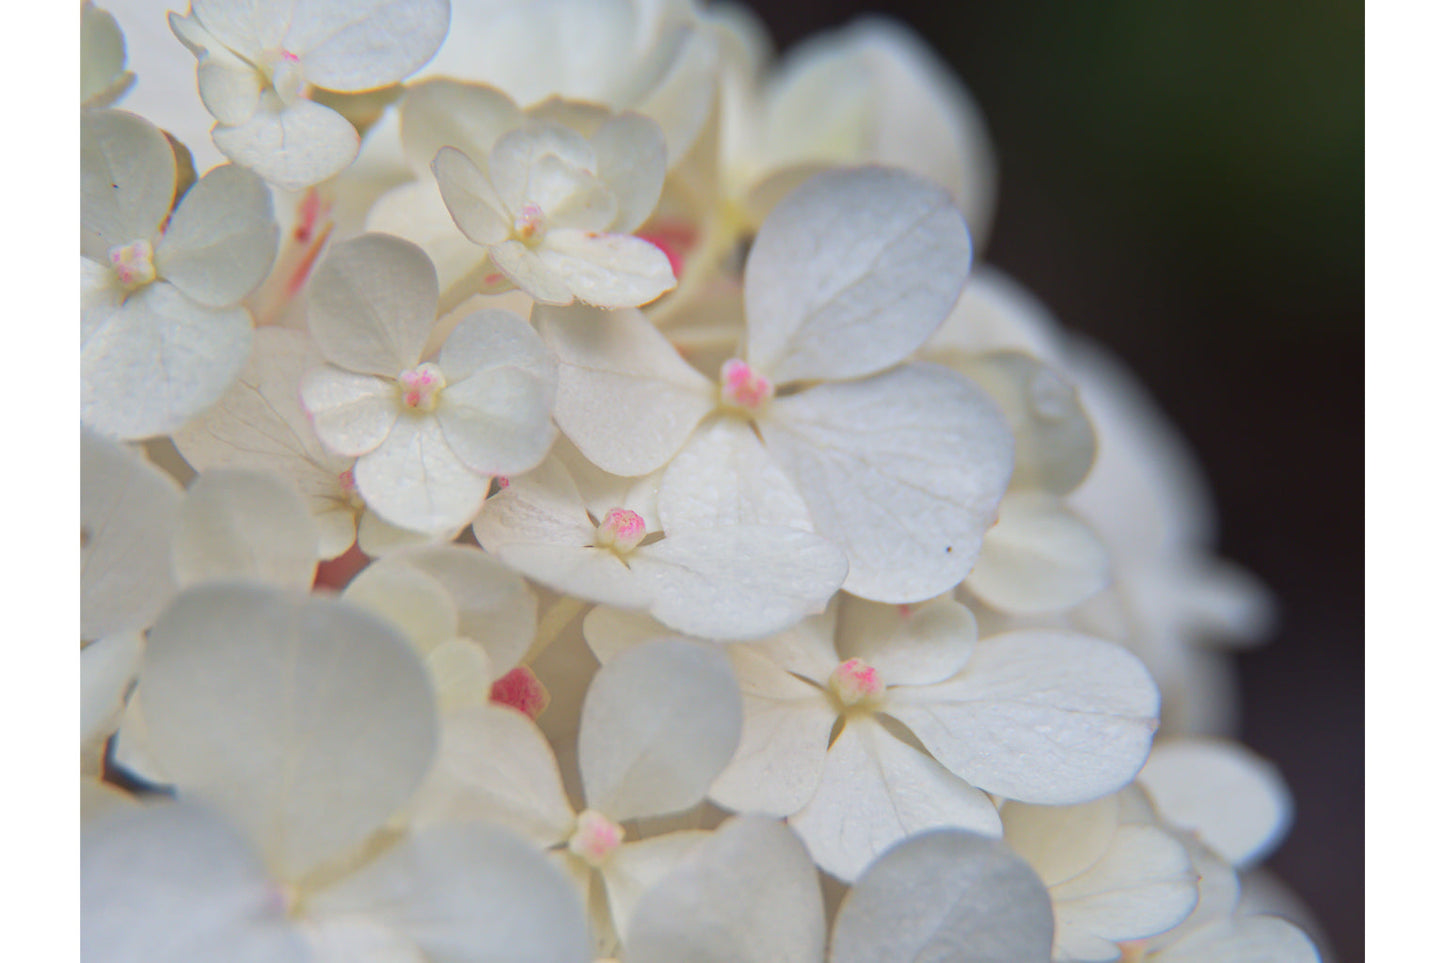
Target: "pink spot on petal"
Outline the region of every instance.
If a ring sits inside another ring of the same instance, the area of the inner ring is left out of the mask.
[[[299,56],[287,50],[283,49],[280,52],[281,59],[291,63],[299,62]]]
[[[495,285],[501,283],[505,276],[498,272],[494,272],[484,276],[484,283],[489,286]]]
[[[518,666],[495,681],[490,689],[490,699],[493,703],[510,707],[535,720],[546,708],[550,701],[550,695],[541,682],[528,666]]]

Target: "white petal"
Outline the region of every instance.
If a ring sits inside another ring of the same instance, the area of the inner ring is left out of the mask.
[[[578,752],[588,805],[617,821],[680,811],[701,801],[710,783],[737,749],[742,720],[741,702],[732,670],[722,652],[694,643],[673,640],[645,644],[622,653],[598,670],[583,704]]]
[[[1038,298],[1018,282],[990,264],[976,264],[964,292],[943,324],[930,339],[924,350],[925,358],[951,364],[989,352],[1011,352],[1035,357],[1056,368],[1064,365],[1064,331],[1058,320]]]
[[[373,450],[387,438],[400,414],[396,384],[387,378],[355,373],[330,364],[306,372],[299,383],[299,398],[310,418],[316,435],[326,448],[343,456],[354,457]]]
[[[536,313],[539,332],[560,359],[555,414],[558,426],[589,460],[611,474],[630,476],[647,474],[664,465],[679,449],[695,426],[717,405],[713,383],[689,366],[639,311],[627,310],[605,312],[583,307],[563,309],[539,308]]]
[[[258,54],[267,49],[280,46],[294,0],[196,0],[192,4],[194,15],[217,40],[243,56]]]
[[[402,632],[420,655],[426,655],[439,646],[456,638],[458,634],[458,617],[456,607],[445,587],[433,577],[392,557],[373,562],[355,576],[342,593],[343,598],[386,619]]]
[[[637,113],[625,113],[607,120],[590,139],[598,162],[597,174],[617,198],[618,210],[610,229],[619,233],[631,233],[651,215],[660,197],[667,166],[667,150],[661,130],[654,121]]]
[[[644,99],[635,105],[637,109],[657,122],[665,135],[670,166],[675,166],[690,152],[701,137],[712,112],[718,84],[719,58],[718,43],[712,31],[689,25],[673,25],[672,36],[665,33],[654,44],[654,51],[665,53],[669,45],[676,50],[665,73]]]
[[[968,666],[954,679],[931,686],[890,689],[888,712],[904,722],[943,765],[975,785],[1006,798],[1048,805],[1076,804],[1115,791],[1130,781],[1143,762],[1158,721],[1159,693],[1143,664],[1120,646],[1082,635],[1046,630],[1020,630],[980,641]]]
[[[817,378],[848,378],[880,371],[908,357],[937,328],[958,298],[968,271],[971,249],[965,221],[944,190],[916,176],[895,169],[865,168],[822,173],[789,196],[768,216],[751,248],[745,273],[748,332],[747,360],[778,383]]]
[[[467,155],[455,147],[441,146],[430,163],[443,203],[460,231],[476,244],[491,245],[504,241],[511,234],[511,226],[502,202],[488,178]]]
[[[597,157],[592,147],[582,135],[558,123],[535,121],[504,135],[495,145],[489,159],[489,176],[507,212],[517,214],[526,203],[535,203],[547,212],[566,195],[574,185],[566,172],[589,173],[597,170]]]
[[[309,963],[352,963],[359,960],[369,963],[429,963],[412,940],[390,927],[360,914],[335,914],[307,917],[301,924],[311,954]]]
[[[602,518],[613,508],[622,508],[637,512],[650,531],[662,530],[657,507],[660,472],[634,477],[614,475],[604,471],[588,460],[566,437],[562,437],[552,450],[552,455],[564,464],[574,481],[589,513],[595,518]]]
[[[659,248],[647,241],[626,234],[598,233],[571,228],[559,228],[548,232],[536,251],[540,261],[562,281],[577,299],[587,304],[607,308],[632,307],[649,303],[677,285],[668,257]]]
[[[402,550],[441,543],[456,537],[457,531],[434,533],[415,532],[389,523],[375,512],[368,510],[362,513],[357,525],[357,546],[363,553],[374,558],[383,557]]]
[[[518,288],[540,303],[562,305],[573,303],[575,296],[565,280],[553,267],[542,260],[537,252],[516,240],[507,240],[497,244],[492,244],[488,249],[488,254],[495,266]]]
[[[114,269],[81,255],[80,266],[81,338],[83,343],[109,319],[122,304],[126,294]]]
[[[158,273],[192,299],[217,308],[234,305],[263,280],[271,267],[277,249],[278,229],[272,213],[270,192],[257,176],[233,165],[222,165],[209,172],[186,193],[171,219],[155,255]]]
[[[346,168],[356,157],[360,142],[356,129],[336,111],[304,98],[287,107],[272,98],[263,98],[258,110],[243,124],[235,126],[217,126],[211,134],[217,148],[233,162],[253,171],[266,180],[286,190],[297,191],[326,180]]]
[[[406,92],[399,106],[401,140],[409,162],[417,171],[428,168],[442,148],[450,146],[470,158],[484,159],[489,155],[498,138],[525,122],[523,113],[504,92],[485,85],[440,78],[407,85]]]
[[[964,584],[988,605],[1007,613],[1029,615],[1068,610],[1103,590],[1110,580],[1109,552],[1096,534],[1054,496],[1039,492],[1008,493],[1000,503],[997,524],[986,533],[978,561]]]
[[[1178,739],[1160,743],[1154,750],[1138,778],[1155,803],[1163,820],[1174,827],[1197,833],[1201,840],[1237,867],[1246,868],[1268,855],[1283,837],[1292,822],[1293,803],[1287,786],[1275,766],[1239,745],[1222,740]]]
[[[888,851],[873,864],[844,899],[834,926],[829,963],[913,963],[927,959],[953,963],[1045,963],[1049,960],[1053,928],[1047,891],[1026,865],[1001,842],[958,831],[937,831],[912,838]]]
[[[978,637],[977,621],[966,607],[950,598],[943,597],[915,605],[884,605],[844,595],[839,612],[837,651],[840,660],[858,658],[877,669],[886,685],[920,685],[943,681],[957,673],[968,662]]]
[[[533,592],[520,577],[489,556],[473,548],[461,544],[425,547],[407,551],[398,557],[398,561],[421,570],[436,579],[446,588],[457,607],[460,634],[484,646],[498,674],[505,673],[518,663],[533,639],[537,622],[537,601]]]
[[[85,959],[102,963],[186,963],[206,959],[251,963],[302,963],[310,959],[298,934],[292,929],[259,857],[242,837],[214,813],[186,804],[163,803],[142,807],[123,807],[86,824],[81,847],[81,952]]]
[[[369,234],[333,246],[315,273],[309,285],[308,322],[312,334],[328,361],[349,370],[392,378],[418,362],[435,322],[439,291],[436,273],[424,252],[414,244],[387,235]]]
[[[675,633],[645,613],[615,608],[600,604],[593,607],[582,620],[583,632],[587,645],[599,662],[605,663],[624,650],[646,642],[674,637]]]
[[[163,614],[149,637],[139,694],[156,758],[183,793],[213,800],[259,844],[273,871],[292,879],[358,845],[412,794],[430,765],[437,737],[430,685],[420,661],[397,630],[355,606],[325,597],[300,597],[241,583],[214,583],[189,589]]]
[[[574,817],[564,793],[556,762],[544,737],[531,720],[511,708],[490,705],[471,707],[444,719],[436,762],[409,808],[413,824],[419,827],[475,820],[494,821],[522,835],[541,848],[563,842],[572,830]]]
[[[778,459],[808,503],[815,530],[845,549],[851,568],[844,589],[862,597],[885,602],[915,602],[941,594],[958,583],[972,567],[1008,481],[1012,446],[1006,423],[986,395],[967,380],[936,366],[913,364],[862,381],[822,385],[776,401],[759,425],[770,453]]]
[[[628,560],[634,575],[652,594],[651,614],[666,625],[696,637],[731,640],[757,638],[789,628],[805,617],[821,612],[846,578],[847,562],[841,551],[822,537],[796,529],[750,526],[688,530],[639,548]]]
[[[319,532],[303,501],[292,485],[269,473],[229,469],[216,469],[201,473],[192,484],[182,503],[173,551],[175,571],[179,584],[186,585],[210,579],[243,578],[306,591],[312,587],[318,558]]]
[[[430,960],[475,963],[577,963],[590,958],[590,946],[583,909],[570,882],[530,843],[499,828],[474,823],[437,826],[405,839],[339,883],[315,895],[313,903],[319,913],[360,912],[410,936]]]
[[[669,875],[689,853],[710,837],[710,833],[698,830],[685,830],[669,833],[634,842],[624,842],[600,869],[607,894],[613,928],[620,934],[626,931],[632,920],[638,900],[643,894]]]
[[[904,838],[932,828],[953,827],[993,836],[1001,835],[1000,819],[990,798],[918,751],[898,740],[871,717],[851,718],[828,751],[822,777],[813,799],[788,821],[807,845],[819,867],[845,881],[855,880],[874,859]]]
[[[469,709],[491,705],[491,688],[500,674],[495,671],[485,648],[471,640],[458,637],[438,645],[426,656],[425,663],[432,682],[439,714],[444,719]]]
[[[80,742],[83,752],[101,743],[117,728],[127,694],[139,668],[143,642],[139,632],[130,631],[118,633],[101,638],[83,648],[80,654]]]
[[[743,646],[731,646],[728,651],[742,692],[744,715],[740,743],[730,763],[718,776],[709,790],[709,797],[724,807],[739,812],[759,812],[781,817],[795,813],[812,798],[822,777],[830,734],[838,715],[821,689],[806,683]]]
[[[251,318],[244,309],[215,309],[196,304],[167,283],[156,282],[128,298],[81,346],[81,421],[105,433],[133,440],[172,432],[223,397],[246,362],[252,338]]]
[[[489,479],[470,470],[453,452],[437,417],[406,415],[398,418],[383,443],[358,459],[355,470],[356,486],[369,508],[393,524],[419,532],[432,533],[455,530],[469,523],[480,511],[488,489]]]
[[[757,652],[792,674],[826,687],[833,671],[842,660],[837,651],[837,619],[843,596],[838,596],[822,614],[804,620],[789,630],[760,641],[748,644],[748,650]]]
[[[449,21],[449,0],[296,0],[286,33],[286,48],[299,55],[306,80],[318,86],[336,91],[361,91],[397,82],[418,69],[435,54],[445,36]]]
[[[658,513],[669,533],[685,529],[743,525],[777,526],[812,531],[807,505],[789,478],[770,457],[748,423],[739,418],[717,417],[695,432],[667,467],[658,496]]]
[[[124,69],[126,54],[124,38],[115,17],[87,2],[82,5],[81,13],[80,66],[80,95],[82,106],[105,106],[105,103],[93,103],[93,98],[99,99],[120,76]]]
[[[1226,960],[1230,963],[1319,963],[1319,953],[1304,933],[1291,923],[1268,915],[1219,920],[1194,931],[1176,943],[1149,957],[1150,963],[1215,963]]]
[[[1078,876],[1102,859],[1113,841],[1121,823],[1121,794],[1111,794],[1094,801],[1072,806],[1037,806],[1014,802],[1005,803],[1000,810],[1005,838],[1014,851],[1027,861],[1047,886],[1053,886]]]
[[[628,963],[820,963],[825,941],[822,895],[816,872],[806,851],[793,833],[776,821],[754,815],[730,820],[684,857],[676,868],[640,898],[624,939]]]
[[[83,111],[81,118],[81,252],[94,260],[105,261],[109,247],[141,240],[152,241],[171,206],[176,186],[176,170],[173,152],[164,135],[147,121],[130,113],[107,111]]]
[[[1121,826],[1104,858],[1084,874],[1050,889],[1055,908],[1058,943],[1067,959],[1110,961],[1116,959],[1117,943],[1149,937],[1172,928],[1186,918],[1197,903],[1197,875],[1185,848],[1160,829],[1148,826]]]
[[[207,111],[223,126],[235,126],[245,124],[255,115],[260,105],[262,93],[266,86],[266,79],[253,64],[236,55],[207,34],[203,39],[204,47],[198,51],[197,85],[199,96]],[[176,35],[195,40],[190,31],[182,28]],[[176,22],[184,24],[190,22],[178,17]]]
[[[80,476],[81,578],[80,629],[82,638],[93,639],[148,627],[176,589],[171,569],[171,537],[181,499],[180,487],[167,475],[128,448],[84,428],[81,432]]]

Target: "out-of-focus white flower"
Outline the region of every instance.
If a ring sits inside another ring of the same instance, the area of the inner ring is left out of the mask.
[[[964,222],[943,191],[901,171],[867,168],[821,174],[775,208],[751,249],[745,274],[747,325],[741,356],[725,362],[716,386],[685,363],[660,333],[638,316],[621,311],[605,317],[579,309],[539,310],[539,329],[560,356],[557,424],[593,464],[619,475],[642,475],[669,464],[658,496],[661,521],[670,532],[718,524],[782,524],[815,530],[843,549],[850,564],[845,590],[879,600],[912,603],[944,592],[968,574],[1007,483],[1012,452],[1006,423],[981,389],[941,367],[902,363],[925,340],[956,299],[968,269],[969,243]]]
[[[270,270],[278,237],[268,190],[257,177],[231,164],[213,169],[189,190],[171,213],[177,181],[175,156],[164,135],[147,121],[121,111],[85,111],[81,124],[81,421],[108,434],[138,439],[172,431],[214,402],[227,390],[246,360],[251,338],[251,318],[238,303]]]
[[[422,362],[422,353],[435,320],[439,288],[435,272],[425,254],[412,243],[384,235],[365,235],[334,247],[312,281],[309,309],[310,330],[328,364],[308,372],[301,381],[301,398],[322,444],[335,453],[358,459],[353,470],[356,487],[369,507],[394,525],[421,532],[452,531],[470,521],[481,508],[491,477],[525,472],[541,461],[556,434],[550,420],[555,378],[554,361],[529,324],[508,312],[486,309],[461,320],[433,362]]]
[[[785,628],[823,609],[848,572],[846,558],[824,538],[796,528],[765,524],[728,524],[691,528],[654,539],[644,514],[616,505],[605,507],[595,498],[585,498],[561,460],[551,458],[535,471],[511,481],[490,503],[472,528],[482,546],[511,567],[566,594],[623,608],[644,610],[677,631],[705,638],[728,639],[757,638]]]
[[[297,190],[335,175],[355,158],[359,143],[357,131],[342,115],[307,98],[308,86],[343,92],[364,91],[397,82],[422,66],[437,50],[447,31],[449,0],[297,0],[269,4],[260,0],[193,0],[187,15],[170,14],[171,30],[198,58],[197,81],[202,101],[217,122],[211,134],[216,146],[236,163],[289,190]]]
[[[213,579],[247,579],[302,591],[311,589],[318,560],[319,531],[298,492],[284,479],[271,473],[235,469],[217,469],[201,472],[189,487],[180,506],[172,550],[174,574],[182,587]]]
[[[110,13],[95,6],[92,0],[85,0],[81,8],[80,41],[80,94],[82,108],[106,108],[118,100],[134,85],[135,75],[125,69],[126,59],[125,39],[116,20]]]

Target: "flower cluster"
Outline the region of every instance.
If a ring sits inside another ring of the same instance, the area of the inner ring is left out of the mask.
[[[431,961],[820,963],[1319,960],[1310,937],[1240,889],[1289,825],[1291,798],[1271,765],[1231,741],[1226,648],[1264,635],[1270,601],[1249,575],[1213,556],[1207,499],[1175,436],[1114,360],[1065,332],[1024,290],[979,260],[994,205],[994,161],[977,107],[922,42],[900,25],[868,19],[775,58],[764,30],[742,9],[675,0],[196,0],[168,17],[156,0],[81,5],[82,946],[88,961]]]

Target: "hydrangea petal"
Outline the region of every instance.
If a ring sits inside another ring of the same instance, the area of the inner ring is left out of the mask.
[[[639,898],[624,939],[629,963],[815,963],[823,959],[825,938],[822,895],[815,870],[805,848],[783,823],[751,814],[730,820],[681,859],[676,868]]]
[[[358,374],[329,364],[306,372],[299,383],[299,395],[317,436],[330,451],[349,457],[355,457],[373,450],[387,438],[399,416],[396,385],[388,379],[366,374]]]
[[[708,832],[697,830],[683,830],[652,837],[634,842],[623,842],[599,871],[605,886],[613,927],[617,933],[624,933],[631,924],[638,901],[642,895],[671,873],[682,859],[710,836]]]
[[[507,133],[496,142],[489,158],[489,177],[507,212],[517,214],[527,202],[536,204],[547,212],[575,186],[564,176],[565,185],[557,182],[564,171],[591,172],[597,169],[597,154],[584,136],[562,125],[545,121],[536,121]],[[549,157],[554,167],[543,164]],[[559,187],[564,193],[555,193]]]
[[[156,805],[119,808],[87,824],[81,840],[81,953],[85,959],[106,963],[187,963],[203,959],[223,959],[237,963],[304,963],[310,958],[297,932],[292,929],[260,859],[242,836],[213,813],[189,804],[161,803]]]
[[[173,553],[175,573],[180,584],[187,585],[210,579],[244,578],[308,591],[314,579],[318,557],[319,533],[304,503],[291,485],[269,473],[219,468],[201,474],[191,485],[181,505]]]
[[[1148,957],[1149,963],[1217,963],[1222,959],[1232,963],[1319,963],[1321,956],[1304,932],[1285,920],[1269,916],[1253,916],[1220,920],[1197,929],[1175,943]]]
[[[273,871],[290,880],[358,845],[412,794],[429,767],[436,746],[437,726],[429,681],[418,658],[398,631],[377,617],[347,603],[322,597],[297,597],[253,584],[213,583],[189,588],[164,612],[150,636],[142,668],[140,697],[155,758],[184,794],[213,800],[258,843]]]
[[[847,575],[847,560],[837,548],[822,537],[801,530],[756,526],[687,530],[638,549],[628,561],[636,578],[651,591],[651,614],[666,625],[693,636],[726,640],[758,638],[787,628],[824,609]]]
[[[102,748],[98,744],[103,742],[117,727],[129,687],[135,678],[141,660],[143,641],[139,632],[130,631],[117,633],[98,639],[80,650],[80,743],[83,751]]]
[[[81,178],[81,252],[95,261],[104,261],[111,247],[140,240],[153,240],[171,207],[176,187],[176,167],[173,152],[163,133],[139,116],[120,111],[83,111],[81,118],[80,164]]]
[[[148,627],[176,589],[171,567],[171,536],[182,499],[179,487],[173,480],[134,451],[82,427],[80,449],[80,520],[81,536],[80,631],[83,639],[95,639]]]
[[[857,658],[878,670],[887,685],[923,685],[942,681],[953,676],[968,662],[978,637],[978,623],[968,608],[946,596],[916,605],[884,605],[845,595],[841,603],[837,644],[838,658],[842,660]]]
[[[408,415],[397,418],[385,440],[378,447],[359,458],[354,471],[357,487],[369,508],[393,524],[418,532],[435,533],[454,530],[467,524],[481,511],[490,480],[472,471],[454,452],[438,418]]]
[[[1133,778],[1147,755],[1159,712],[1159,691],[1140,661],[1119,645],[1072,633],[1040,629],[1015,631],[980,641],[968,666],[956,678],[934,685],[890,690],[888,712],[907,725],[938,760],[970,783],[1006,798],[1047,805],[1076,804],[1119,789]]]
[[[81,335],[82,342],[86,341],[118,310],[124,299],[126,293],[113,269],[82,255],[80,259],[80,279]]]
[[[522,578],[488,555],[472,547],[457,544],[425,547],[407,551],[398,557],[398,561],[427,573],[445,587],[457,607],[459,633],[484,646],[499,676],[516,665],[531,644],[537,626],[537,599]]]
[[[237,377],[248,356],[252,334],[251,318],[244,309],[212,309],[191,301],[169,284],[153,283],[127,299],[81,346],[81,421],[105,433],[133,440],[172,432],[220,399]]]
[[[209,172],[186,193],[171,219],[155,255],[158,273],[192,299],[217,308],[236,304],[265,278],[274,260],[278,242],[278,228],[272,213],[270,192],[257,176],[233,165],[222,165]]]
[[[944,190],[914,175],[894,169],[862,168],[821,173],[789,196],[768,216],[751,248],[744,276],[748,319],[747,360],[779,384],[803,379],[847,379],[880,371],[911,355],[940,324],[961,293],[972,252],[964,219]]]
[[[892,736],[874,718],[850,718],[829,751],[815,796],[788,821],[807,845],[816,864],[843,881],[854,881],[875,858],[902,839],[937,827],[956,827],[996,837],[1002,833],[998,814],[991,799],[923,754]]]
[[[398,560],[394,557],[369,564],[346,587],[341,597],[386,619],[401,631],[421,655],[425,655],[444,643],[456,638],[458,631],[457,609],[445,587],[433,577]]]
[[[659,493],[658,514],[669,533],[686,529],[741,525],[777,526],[812,531],[812,527],[806,503],[790,479],[771,458],[748,423],[739,418],[717,417],[694,432],[665,470]]]
[[[88,1],[82,4],[81,17],[80,97],[83,106],[106,106],[114,97],[104,103],[97,103],[123,72],[126,58],[125,40],[115,17]]]
[[[504,206],[494,187],[472,159],[456,147],[442,146],[430,163],[444,205],[460,231],[476,244],[491,245],[500,243],[508,238],[511,228]]]
[[[1222,740],[1176,739],[1158,744],[1137,778],[1152,798],[1165,823],[1197,834],[1206,844],[1237,867],[1246,868],[1266,856],[1286,833],[1292,821],[1293,803],[1286,783],[1272,764],[1239,745]]]
[[[606,308],[632,307],[649,303],[676,286],[677,282],[666,254],[654,244],[640,238],[616,233],[597,233],[571,228],[559,228],[548,232],[536,255],[546,267],[560,277],[575,297],[586,304]]]
[[[713,649],[678,639],[645,644],[621,653],[598,671],[584,701],[577,751],[588,805],[617,821],[684,810],[702,800],[712,779],[721,771],[737,748],[742,721],[742,708],[735,678],[725,656]]]
[[[911,364],[862,381],[824,384],[775,401],[759,425],[765,444],[798,487],[809,507],[815,530],[844,549],[851,565],[845,590],[876,601],[907,603],[934,597],[958,584],[972,567],[1010,477],[1012,446],[1006,423],[986,394],[962,377],[933,365]]]
[[[494,264],[516,287],[542,304],[566,305],[573,302],[575,295],[565,279],[535,251],[516,240],[507,240],[497,244],[492,244],[488,249],[488,254]]]
[[[211,134],[217,148],[233,162],[253,171],[266,180],[286,190],[296,191],[328,179],[346,168],[356,157],[361,142],[357,131],[342,114],[305,98],[285,107],[273,98],[263,97],[258,109],[245,123],[234,126],[217,126]]]
[[[844,900],[834,925],[829,963],[916,963],[927,959],[954,963],[1048,963],[1054,930],[1047,891],[1025,863],[1009,851],[1004,843],[960,831],[940,830],[915,836],[890,849],[870,866]]]
[[[662,133],[656,122],[640,114],[628,112],[609,118],[590,139],[598,161],[597,173],[616,198],[618,207],[610,228],[617,233],[630,234],[651,215],[659,200],[667,168],[667,150]]]
[[[312,898],[318,912],[360,912],[410,936],[431,960],[476,963],[573,963],[591,958],[591,945],[582,906],[571,883],[532,844],[500,828],[474,823],[436,826],[406,838],[358,871]]]
[[[414,244],[388,235],[367,234],[335,245],[316,271],[309,285],[308,323],[312,334],[328,361],[352,371],[392,378],[418,362],[435,322],[439,293],[437,275],[425,253]]]
[[[415,170],[423,170],[430,166],[440,150],[449,146],[470,158],[483,159],[489,155],[498,138],[524,123],[524,115],[518,106],[502,91],[484,85],[440,78],[409,84],[399,107],[401,141],[408,160]]]
[[[289,13],[295,5],[295,0],[196,0],[191,4],[194,15],[209,33],[230,49],[243,56],[257,55],[265,50],[281,46],[285,33]]]
[[[538,329],[559,360],[555,416],[558,426],[591,462],[614,475],[632,476],[648,474],[665,464],[681,447],[694,428],[716,405],[714,385],[689,365],[639,311],[632,310],[604,311],[584,307],[536,309]]]
[[[223,126],[235,127],[246,123],[258,112],[266,80],[254,65],[236,55],[208,34],[202,34],[203,29],[193,21],[174,15],[175,34],[198,55],[197,90],[206,110]]]
[[[1033,492],[1007,493],[1000,504],[997,524],[986,533],[977,563],[964,584],[979,598],[992,607],[1012,614],[1031,615],[1070,609],[1103,590],[1110,581],[1110,560],[1106,547],[1090,527],[1067,509],[1055,496]]]
[[[296,0],[286,31],[286,47],[299,56],[306,79],[317,86],[336,91],[361,91],[395,83],[423,66],[436,52],[446,35],[450,13],[448,0]]]
[[[1047,886],[1065,882],[1085,872],[1105,855],[1119,828],[1121,820],[1120,794],[1110,794],[1093,801],[1071,806],[1038,806],[1014,802],[1005,803],[1000,810],[1005,838],[1014,851],[1027,861]]]

